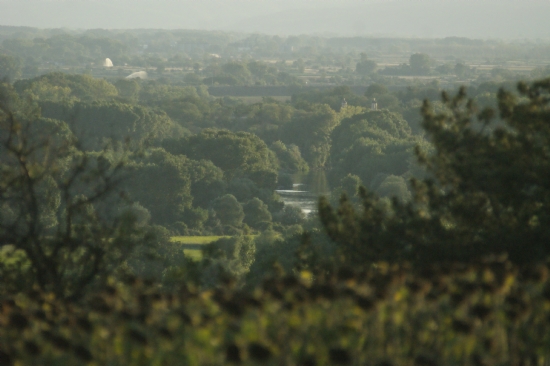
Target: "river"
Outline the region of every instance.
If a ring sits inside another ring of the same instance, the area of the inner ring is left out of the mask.
[[[318,197],[322,195],[328,196],[330,194],[330,190],[325,171],[321,170],[317,170],[306,173],[297,173],[292,176],[293,184],[293,190],[276,190],[285,204],[300,207],[306,215],[317,210]]]

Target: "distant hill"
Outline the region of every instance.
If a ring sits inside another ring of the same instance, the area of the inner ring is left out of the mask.
[[[290,34],[359,35],[430,37],[459,36],[477,38],[539,38],[550,39],[550,23],[546,20],[550,11],[550,2],[543,0],[380,0],[221,0],[179,0],[0,0],[0,25],[28,26],[46,28],[106,28],[110,29],[153,28],[216,29],[286,35]]]
[[[427,37],[441,37],[456,36],[478,38],[550,38],[550,23],[547,18],[550,13],[550,2],[534,1],[480,1],[404,0],[370,3],[365,1],[314,9],[306,8],[287,10],[261,16],[252,17],[232,24],[228,29],[249,32],[261,32],[273,34],[298,34],[351,35],[400,36]]]

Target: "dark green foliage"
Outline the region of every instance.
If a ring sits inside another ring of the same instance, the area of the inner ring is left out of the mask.
[[[64,123],[41,118],[36,108],[19,100],[13,95],[0,97],[0,233],[0,245],[9,246],[2,251],[7,260],[0,265],[3,277],[17,282],[6,284],[2,291],[20,290],[32,284],[59,297],[78,299],[90,286],[103,284],[106,278],[129,254],[134,246],[142,242],[146,231],[142,225],[138,225],[138,217],[124,207],[121,197],[120,185],[127,156],[125,151],[115,152],[106,148],[94,154],[80,150],[74,137]],[[13,112],[13,106],[19,107]]]
[[[205,219],[203,213],[192,208],[195,196],[199,200],[198,204],[202,204],[205,209],[209,202],[216,197],[217,192],[208,189],[218,186],[222,186],[223,173],[217,168],[207,161],[195,161],[181,155],[171,155],[161,148],[147,150],[142,156],[136,156],[128,165],[128,179],[123,185],[130,199],[137,201],[151,213],[153,222],[162,225],[171,225],[183,220],[190,227],[200,227]]]
[[[344,98],[348,106],[360,106],[370,108],[371,99],[354,93],[349,86],[338,86],[330,89],[322,89],[318,90],[314,89],[293,94],[291,100],[292,104],[298,109],[307,110],[312,110],[312,104],[327,104],[335,111],[340,111]]]
[[[16,57],[9,55],[4,54],[0,54],[0,80],[6,79],[12,81],[20,77],[22,69],[22,63],[20,59]]]
[[[285,205],[283,209],[279,212],[274,215],[274,220],[283,224],[284,225],[294,225],[303,223],[304,219],[305,219],[305,215],[300,207],[296,206],[289,205]]]
[[[381,197],[394,197],[400,200],[405,202],[411,200],[411,194],[407,186],[407,181],[402,177],[393,175],[389,175],[376,187],[375,192]]]
[[[236,105],[233,111],[235,118],[227,120],[227,127],[235,131],[241,130],[250,132],[255,134],[268,144],[278,141],[279,130],[283,125],[289,122],[296,111],[289,105],[272,101],[266,99],[260,103],[256,103],[251,105]]]
[[[399,175],[406,173],[409,169],[409,162],[413,157],[413,148],[420,140],[413,136],[407,123],[400,115],[384,110],[379,111],[371,111],[345,119],[332,132],[331,162],[333,167],[328,176],[335,186],[340,180],[348,174],[355,174],[362,180],[364,184],[369,185],[376,175],[380,173]]]
[[[222,196],[215,199],[212,203],[212,207],[216,215],[216,218],[220,221],[222,225],[227,225],[235,227],[240,227],[245,216],[243,209],[241,205],[234,196],[230,194],[227,194]]]
[[[294,186],[293,177],[289,174],[279,174],[278,178],[277,187],[278,189],[287,190],[292,190]]]
[[[312,107],[310,111],[300,111],[294,115],[292,121],[285,125],[281,132],[281,140],[288,144],[294,144],[299,147],[303,157],[308,163],[311,168],[318,168],[324,166],[329,156],[330,146],[330,135],[333,129],[338,125],[339,121],[338,114],[327,105],[317,105]]]
[[[256,248],[254,260],[247,275],[246,281],[247,285],[253,288],[257,286],[266,278],[272,276],[277,272],[278,268],[286,272],[290,272],[297,267],[298,263],[296,254],[301,245],[301,233],[296,234],[296,236],[284,238],[277,232],[268,229],[263,231],[255,240],[255,246]]]
[[[154,142],[170,137],[182,136],[185,132],[178,126],[164,113],[140,106],[115,102],[94,102],[90,103],[78,102],[66,102],[62,103],[50,102],[42,102],[40,105],[44,116],[64,121],[68,123],[84,148],[91,150],[97,150],[102,148],[106,142],[111,140],[120,142],[128,140],[135,146],[148,142]]]
[[[337,204],[337,199],[344,193],[352,202],[357,203],[360,201],[359,196],[359,189],[363,184],[360,178],[356,175],[348,174],[340,180],[340,183],[334,188],[331,193],[332,202]]]
[[[175,101],[184,101],[190,98],[190,100],[196,103],[199,96],[195,87],[184,87],[166,84],[156,81],[139,81],[140,86],[139,101],[147,105],[153,105],[157,106],[169,105]],[[183,111],[181,108],[179,112]]]
[[[127,270],[126,275],[131,275],[139,278],[161,283],[165,269],[174,266],[184,266],[186,262],[183,251],[180,244],[171,241],[171,234],[167,229],[161,226],[151,226],[149,230],[146,242],[136,247],[125,263],[127,267],[119,271]]]
[[[388,94],[388,89],[385,85],[376,83],[369,85],[364,95],[370,98],[374,97],[378,97],[385,94]]]
[[[118,95],[117,89],[110,83],[102,79],[94,78],[88,75],[71,75],[63,73],[55,72],[31,79],[21,80],[15,83],[14,86],[19,93],[30,96],[37,100],[58,102],[64,100],[96,101],[99,100],[109,100]]]
[[[306,162],[302,157],[298,146],[293,144],[286,146],[282,141],[275,141],[270,147],[271,150],[274,151],[278,158],[281,170],[289,172],[299,172],[297,171],[305,172],[309,170],[308,164]]]
[[[231,237],[222,238],[206,246],[203,252],[205,258],[201,264],[202,268],[200,282],[204,287],[213,287],[218,285],[222,281],[242,281],[254,261],[255,246],[253,238],[248,236],[235,236]]]
[[[266,224],[269,224],[272,220],[272,216],[268,209],[268,206],[259,199],[257,198],[253,198],[244,205],[243,206],[244,213],[245,215],[244,219],[244,223],[255,229],[260,229],[265,228]]]
[[[223,170],[227,181],[237,177],[247,177],[254,181],[261,188],[275,188],[278,165],[276,156],[266,145],[263,141],[253,134],[242,132],[235,133],[225,130],[205,129],[200,134],[187,137],[180,140],[168,141],[163,144],[167,150],[174,154],[181,154],[197,160],[202,159],[210,160],[218,167]]]
[[[550,137],[548,108],[550,80],[543,80],[530,85],[521,83],[517,86],[521,98],[502,89],[498,95],[499,114],[502,122],[495,122],[496,112],[490,109],[478,110],[462,88],[453,99],[443,93],[443,102],[447,110],[436,114],[427,101],[423,105],[424,126],[435,150],[431,155],[417,151],[418,157],[433,178],[422,181],[413,180],[413,202],[405,205],[394,200],[391,210],[380,206],[378,198],[363,192],[363,212],[356,213],[347,201],[343,200],[337,213],[328,207],[325,201],[320,202],[320,215],[329,234],[341,247],[348,261],[356,263],[382,259],[393,260],[404,258],[422,261],[467,260],[489,254],[508,253],[511,259],[520,262],[543,258],[550,253],[548,223],[550,215],[547,211],[550,188],[547,183]]]
[[[123,98],[128,101],[136,101],[139,97],[141,86],[138,80],[134,79],[118,79],[113,85],[117,88],[118,94],[121,98]]]

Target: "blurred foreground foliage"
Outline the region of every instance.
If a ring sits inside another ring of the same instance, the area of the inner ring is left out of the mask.
[[[78,305],[57,300],[53,294],[34,291],[3,301],[0,310],[0,360],[1,364],[94,365],[208,365],[226,364],[305,365],[538,365],[550,359],[550,336],[546,327],[550,310],[549,265],[518,267],[501,257],[465,265],[434,266],[417,271],[406,265],[392,265],[382,262],[367,270],[355,271],[345,268],[330,276],[314,278],[310,272],[268,279],[253,292],[241,292],[228,283],[214,290],[200,292],[185,285],[170,293],[163,293],[155,286],[134,279],[126,283],[112,283],[101,292],[89,296]]]

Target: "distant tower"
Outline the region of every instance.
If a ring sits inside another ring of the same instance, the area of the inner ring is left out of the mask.
[[[345,99],[344,97],[341,103],[341,108],[344,108],[348,106],[346,105],[348,105],[346,100]]]
[[[377,110],[377,103],[375,98],[373,98],[371,105],[371,110]]]

